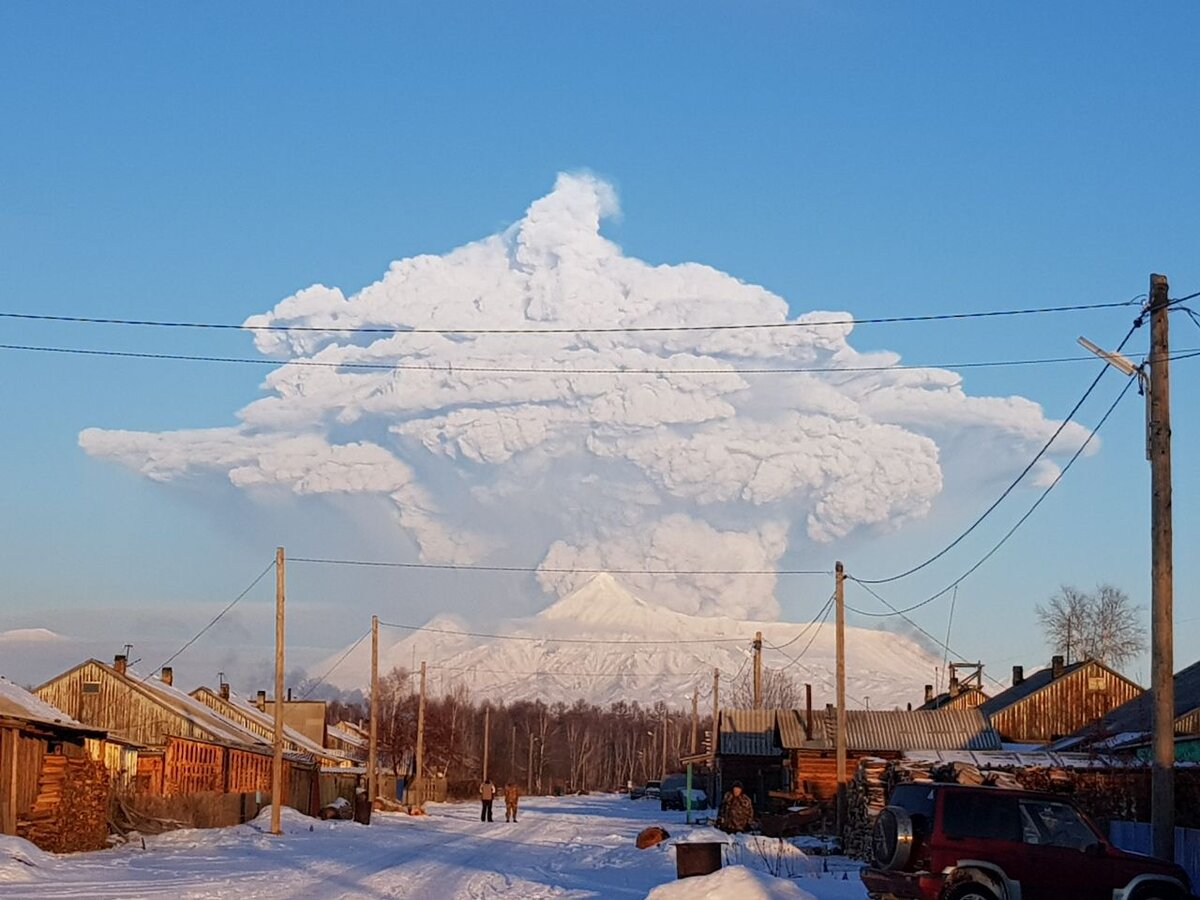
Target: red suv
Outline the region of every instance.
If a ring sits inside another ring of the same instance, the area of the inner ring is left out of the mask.
[[[913,783],[897,785],[886,808],[879,814],[872,835],[873,864],[860,872],[869,896],[878,900],[1068,900],[1185,900],[1193,897],[1188,878],[1181,866],[1121,850],[1110,844],[1096,827],[1070,800],[1060,795],[987,787],[946,784]]]

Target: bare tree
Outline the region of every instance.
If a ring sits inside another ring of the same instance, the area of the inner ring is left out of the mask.
[[[768,709],[794,709],[801,704],[802,691],[789,674],[780,669],[764,667],[762,671],[762,707]],[[733,685],[730,695],[730,702],[732,706],[740,708],[749,708],[753,706],[753,689],[752,674],[748,671]]]
[[[1103,584],[1090,594],[1065,584],[1045,605],[1039,604],[1034,609],[1053,652],[1064,654],[1068,659],[1094,659],[1112,667],[1119,667],[1138,656],[1145,648],[1145,629],[1139,620],[1139,608],[1133,606],[1127,594],[1115,586]]]

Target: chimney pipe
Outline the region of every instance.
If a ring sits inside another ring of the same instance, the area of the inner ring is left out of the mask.
[[[1024,681],[1023,666],[1019,665],[1014,665],[1012,669],[1012,685],[1015,686],[1019,685]]]
[[[287,701],[290,702],[292,701],[292,688],[289,687],[287,690]]]
[[[813,739],[813,718],[812,695],[812,687],[811,683],[805,683],[806,709],[806,720],[805,724],[806,738],[811,741]]]
[[[122,675],[126,674],[127,668],[127,657],[123,654],[118,654],[114,656],[114,668],[118,674]]]
[[[1061,655],[1056,655],[1052,657],[1052,680],[1061,677],[1064,672],[1064,657]]]
[[[219,693],[221,698],[227,702],[230,698],[230,686],[228,682],[222,682],[219,687]]]
[[[165,666],[161,668],[160,679],[163,684],[170,686],[173,684],[173,668],[169,666]]]
[[[934,697],[933,688],[933,684],[926,684],[924,687],[924,702],[929,703],[933,701]]]
[[[955,676],[950,679],[949,684],[949,696],[953,698],[957,697],[961,691],[960,680]]]
[[[259,710],[265,710],[266,704],[266,694],[265,690],[259,690],[257,693],[257,698],[256,703]]]

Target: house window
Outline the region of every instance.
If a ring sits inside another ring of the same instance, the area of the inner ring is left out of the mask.
[[[1105,691],[1105,680],[1103,676],[1089,676],[1087,680],[1087,688],[1089,693],[1100,693]]]
[[[82,684],[82,694],[98,694],[100,691],[100,683],[97,681],[84,681]]]

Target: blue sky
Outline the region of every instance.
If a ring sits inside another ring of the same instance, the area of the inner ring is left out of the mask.
[[[394,5],[208,4],[9,4],[0,10],[0,275],[4,311],[237,322],[316,281],[352,290],[378,279],[392,259],[447,250],[506,227],[565,170],[590,169],[617,186],[624,215],[604,229],[628,254],[657,264],[697,260],[785,296],[794,311],[848,308],[856,317],[1123,300],[1145,290],[1151,270],[1168,274],[1174,297],[1200,289],[1197,74],[1192,54],[1200,11],[1188,4],[1062,6],[1035,4],[605,4],[434,5],[402,11]],[[277,544],[380,555],[386,548],[329,536],[337,523],[286,522],[205,487],[164,488],[81,452],[76,438],[88,426],[154,431],[231,424],[233,412],[258,394],[262,368],[89,359],[0,352],[6,471],[0,493],[0,629],[43,625],[65,633],[178,643],[258,574]],[[1009,663],[1043,659],[1030,610],[1061,583],[1113,582],[1148,604],[1148,472],[1142,453],[1141,411],[1131,397],[1106,427],[1101,453],[1083,460],[1006,549],[960,590],[953,643],[1003,673]],[[896,350],[912,362],[1074,355],[1077,334],[1113,344],[1131,319],[1123,310],[986,323],[860,327],[854,346]],[[1178,660],[1200,656],[1197,545],[1195,363],[1179,363],[1174,374]],[[253,356],[249,336],[0,323],[3,342]],[[888,537],[829,549],[863,574],[891,571],[939,546],[1001,486],[940,504],[926,522]],[[1023,394],[1061,416],[1091,378],[1090,366],[968,371],[970,394]],[[316,611],[295,626],[297,646],[323,652],[357,638],[366,622],[322,613],[345,573],[295,573],[292,596]],[[947,564],[891,589],[894,602],[917,600],[964,570],[1022,511],[1027,493]],[[402,585],[361,577],[355,594],[403,595],[412,621],[464,591],[431,577]],[[808,618],[828,589],[781,583],[784,614]],[[269,646],[266,590],[243,613],[246,645]],[[1174,344],[1200,348],[1200,329],[1177,315]],[[1092,424],[1118,384],[1111,377],[1079,419]],[[918,619],[941,634],[947,613],[942,601]]]

